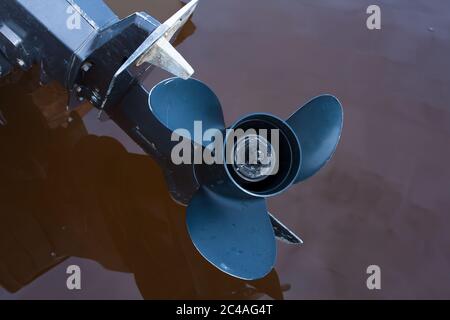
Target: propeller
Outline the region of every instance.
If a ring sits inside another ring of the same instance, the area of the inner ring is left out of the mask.
[[[252,280],[262,278],[272,270],[276,258],[275,231],[277,236],[285,234],[286,240],[294,244],[303,242],[267,211],[266,198],[279,194],[295,183],[303,181],[317,173],[333,155],[340,138],[343,122],[343,112],[340,102],[332,95],[323,95],[315,98],[299,109],[285,121],[271,114],[259,113],[248,115],[237,121],[229,128],[225,128],[222,110],[219,100],[210,88],[196,79],[183,80],[179,78],[171,78],[161,82],[152,89],[149,96],[149,104],[153,113],[162,124],[171,131],[184,129],[184,137],[191,139],[194,145],[200,143],[194,139],[196,129],[193,125],[195,121],[202,121],[202,130],[215,129],[223,134],[223,151],[218,162],[211,164],[191,164],[199,187],[187,206],[186,217],[187,228],[194,245],[203,257],[220,270],[237,278]],[[201,147],[206,149],[206,144],[202,141]],[[238,136],[236,132],[245,132]]]

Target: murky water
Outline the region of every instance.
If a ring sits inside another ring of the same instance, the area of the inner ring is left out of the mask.
[[[339,97],[345,108],[344,132],[334,160],[319,174],[310,180],[269,201],[270,210],[306,240],[302,248],[280,244],[276,268],[267,278],[256,282],[238,281],[221,274],[202,260],[191,245],[184,226],[184,209],[170,201],[160,169],[112,122],[98,122],[94,112],[85,106],[66,124],[67,116],[59,112],[65,104],[65,94],[58,86],[37,90],[28,86],[26,76],[19,84],[0,87],[0,111],[8,126],[0,126],[0,285],[0,298],[172,298],[227,297],[242,298],[266,296],[292,298],[450,298],[450,234],[450,169],[450,109],[450,60],[450,4],[445,1],[379,1],[382,11],[382,31],[368,31],[365,26],[367,1],[297,0],[268,1],[209,0],[202,1],[178,48],[196,70],[196,77],[209,84],[221,99],[227,124],[247,113],[259,111],[286,117],[313,96],[327,91]],[[165,19],[182,5],[177,1],[107,1],[122,17],[134,11],[146,11],[160,19]],[[65,267],[75,263],[82,267],[82,291],[67,291]],[[366,267],[372,264],[380,265],[382,272],[382,291],[369,291],[366,286]],[[167,74],[157,71],[145,80],[149,87]]]

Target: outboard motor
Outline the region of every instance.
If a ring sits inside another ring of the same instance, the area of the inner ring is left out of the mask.
[[[252,114],[239,119],[230,128],[225,126],[221,105],[216,95],[205,83],[191,78],[194,70],[171,44],[181,27],[188,21],[198,4],[198,0],[192,0],[165,22],[161,23],[146,13],[135,13],[121,21],[102,0],[1,0],[0,5],[0,77],[4,77],[15,68],[26,71],[33,67],[40,68],[40,81],[43,86],[53,80],[63,85],[69,93],[68,110],[73,109],[87,100],[102,114],[113,120],[160,165],[164,172],[172,198],[187,207],[186,221],[189,234],[195,246],[205,259],[224,272],[238,278],[250,280],[262,278],[269,273],[275,263],[276,251],[275,238],[294,244],[302,243],[301,239],[267,211],[266,198],[278,195],[294,184],[304,181],[320,170],[332,156],[340,139],[343,122],[343,111],[340,102],[332,95],[322,95],[311,100],[285,120],[270,114]],[[162,81],[149,90],[139,80],[156,66],[172,73],[175,77]]]

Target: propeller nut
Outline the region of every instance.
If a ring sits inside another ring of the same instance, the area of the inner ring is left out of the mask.
[[[264,180],[269,176],[276,173],[277,155],[275,149],[263,136],[252,134],[240,138],[234,146],[234,158],[233,169],[240,177],[248,181],[253,182]]]

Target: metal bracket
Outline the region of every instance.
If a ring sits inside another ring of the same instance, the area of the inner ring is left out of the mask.
[[[120,83],[122,78],[127,78],[126,71],[135,67],[139,67],[146,62],[163,69],[183,79],[188,79],[195,72],[189,64],[171,44],[170,41],[179,29],[189,20],[197,6],[199,0],[192,0],[160,26],[153,32],[149,36],[116,72],[110,84],[105,98],[100,109],[104,110],[106,105],[111,105],[110,98],[115,96],[116,87],[121,87]]]

